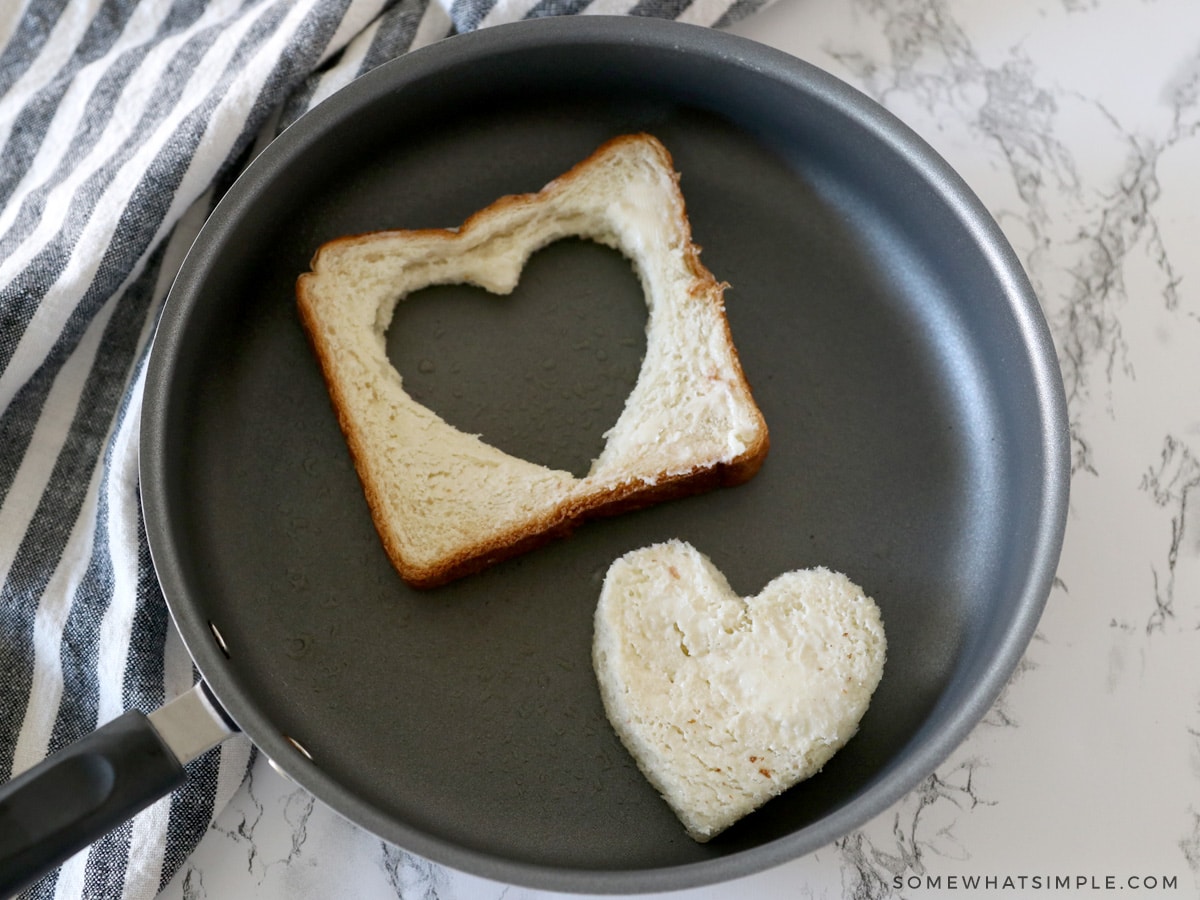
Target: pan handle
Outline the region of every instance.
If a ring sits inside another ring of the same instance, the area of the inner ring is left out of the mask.
[[[184,765],[237,730],[213,701],[202,683],[149,716],[137,711],[129,711],[0,786],[0,897],[7,897],[43,875],[181,784],[186,778]]]

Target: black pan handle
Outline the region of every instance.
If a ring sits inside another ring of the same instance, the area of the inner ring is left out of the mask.
[[[177,787],[186,779],[184,764],[234,731],[222,715],[208,722],[193,715],[198,705],[212,711],[214,706],[201,685],[149,716],[137,711],[129,711],[0,786],[0,897],[7,897],[20,890]]]

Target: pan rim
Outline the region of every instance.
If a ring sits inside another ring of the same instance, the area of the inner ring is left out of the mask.
[[[141,425],[140,464],[142,500],[150,552],[172,616],[200,672],[233,720],[284,773],[341,815],[382,838],[443,865],[494,880],[546,890],[608,894],[664,891],[722,882],[769,869],[816,850],[860,826],[899,800],[955,751],[999,696],[1029,643],[1048,598],[1065,532],[1070,474],[1066,401],[1053,343],[1034,291],[1000,228],[968,186],[928,144],[883,107],[835,77],[795,57],[732,34],[670,21],[599,15],[528,20],[456,36],[402,56],[362,76],[292,124],[256,158],[218,204],[183,263],[159,323],[148,363]],[[1038,553],[1013,607],[1011,623],[984,674],[946,720],[897,766],[877,775],[854,797],[823,818],[782,838],[730,854],[680,866],[632,870],[559,868],[499,857],[440,838],[398,821],[349,791],[304,759],[260,712],[252,698],[227,677],[222,656],[192,601],[179,550],[170,535],[169,469],[164,434],[174,363],[206,272],[227,229],[307,143],[371,104],[381,93],[402,89],[404,84],[491,55],[562,42],[598,47],[616,44],[695,55],[711,63],[750,70],[827,105],[862,128],[904,160],[953,209],[973,244],[982,250],[1004,290],[1034,368],[1032,375],[1044,440],[1041,490],[1045,501],[1033,543]]]

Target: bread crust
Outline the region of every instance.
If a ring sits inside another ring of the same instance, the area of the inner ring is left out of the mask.
[[[427,570],[407,564],[399,547],[393,545],[388,531],[381,532],[385,548],[394,566],[408,584],[421,589],[434,588],[481,571],[505,560],[530,552],[551,542],[568,536],[587,521],[617,515],[722,487],[731,487],[748,481],[758,470],[765,458],[769,442],[764,439],[759,450],[732,462],[697,468],[688,473],[667,478],[658,484],[645,486],[625,484],[595,494],[580,502],[566,505],[540,520],[465,549],[440,567]],[[378,523],[382,508],[377,496],[363,484],[374,519]]]
[[[388,557],[404,581],[416,588],[427,589],[440,586],[567,536],[587,520],[618,514],[686,496],[747,482],[759,471],[770,449],[769,433],[739,359],[724,308],[723,292],[728,285],[718,281],[700,260],[700,248],[694,244],[678,177],[668,150],[652,135],[634,134],[615,137],[537,192],[504,196],[469,216],[458,229],[442,228],[374,231],[340,237],[323,244],[314,255],[309,272],[300,275],[295,285],[300,319],[318,363],[373,518]],[[690,300],[711,305],[730,358],[724,369],[709,376],[726,382],[755,420],[752,439],[743,451],[731,459],[699,462],[686,471],[660,472],[652,479],[632,478],[570,495],[542,515],[528,519],[516,527],[495,530],[431,565],[422,565],[409,558],[392,522],[384,491],[371,464],[372,449],[361,433],[337,370],[336,349],[331,345],[318,312],[320,301],[313,288],[325,258],[350,248],[398,238],[446,242],[447,253],[478,231],[486,231],[496,218],[517,207],[542,203],[580,178],[605,155],[619,151],[630,142],[652,150],[671,177],[684,243],[684,263],[691,278]]]

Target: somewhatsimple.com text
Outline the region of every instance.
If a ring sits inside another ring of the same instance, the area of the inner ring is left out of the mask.
[[[1105,891],[1128,890],[1178,890],[1178,875],[1134,875],[1128,876],[1098,875],[952,875],[913,874],[906,876],[894,876],[891,887],[895,890],[1029,891],[1052,890]]]

